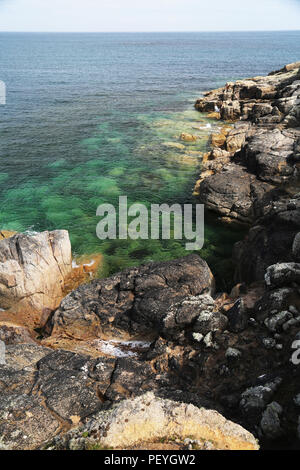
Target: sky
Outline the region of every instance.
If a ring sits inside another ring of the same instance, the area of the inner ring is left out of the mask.
[[[264,30],[300,30],[300,0],[253,0],[249,1],[239,0],[0,0],[0,31],[61,32],[118,32],[169,31],[241,31]]]

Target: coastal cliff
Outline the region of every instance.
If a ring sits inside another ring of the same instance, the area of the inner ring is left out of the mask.
[[[215,107],[219,107],[221,118],[226,119],[236,119],[233,127],[228,129],[222,140],[212,139],[212,151],[205,155],[199,180],[197,181],[194,193],[201,202],[226,222],[233,222],[251,226],[250,231],[244,242],[239,243],[235,249],[234,257],[236,265],[236,281],[250,282],[263,279],[267,267],[277,262],[293,262],[298,255],[293,250],[293,241],[300,227],[300,204],[299,189],[300,167],[300,63],[288,65],[278,72],[272,72],[268,77],[258,77],[227,84],[223,88],[206,93],[204,97],[196,102],[195,107],[201,111],[209,111]]]
[[[212,149],[204,158],[201,175],[195,189],[196,197],[227,223],[238,223],[250,227],[246,238],[236,245],[234,251],[236,285],[230,293],[218,293],[210,267],[196,254],[168,262],[147,264],[137,268],[130,268],[107,279],[94,280],[69,293],[58,306],[48,309],[37,336],[20,315],[19,324],[15,315],[9,323],[9,311],[1,313],[7,321],[0,323],[0,339],[6,343],[5,364],[0,365],[0,449],[82,449],[111,447],[118,448],[143,448],[163,442],[178,448],[221,449],[258,449],[257,438],[262,446],[300,446],[300,366],[294,345],[300,338],[300,262],[299,127],[300,62],[264,77],[238,81],[208,93],[195,104],[200,112],[220,111],[214,117],[228,121],[218,135],[212,135]],[[0,256],[3,264],[7,262],[6,246],[18,246],[19,234],[0,242]],[[20,271],[25,261],[15,251]],[[3,269],[4,285],[8,282]]]

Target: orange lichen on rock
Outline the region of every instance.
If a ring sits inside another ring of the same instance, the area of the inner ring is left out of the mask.
[[[17,233],[18,232],[4,230],[0,230],[0,240],[2,240],[8,238],[9,238]]]
[[[220,120],[221,118],[221,116],[219,112],[212,112],[208,114],[207,117],[211,119],[215,119]]]
[[[78,287],[82,284],[86,283],[95,278],[103,260],[103,255],[99,253],[95,254],[89,255],[83,255],[73,260],[71,272],[65,281],[64,290],[64,294],[66,295],[70,292]]]
[[[222,127],[219,133],[216,133],[212,134],[211,138],[211,142],[213,147],[217,147],[221,148],[225,146],[227,136],[232,128],[231,126],[226,125]]]

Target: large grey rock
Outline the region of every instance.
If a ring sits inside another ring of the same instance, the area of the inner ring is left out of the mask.
[[[0,447],[12,450],[35,449],[64,429],[79,423],[85,417],[99,410],[103,405],[103,396],[110,384],[115,365],[115,360],[110,358],[95,359],[60,350],[54,352],[50,349],[32,344],[6,345],[5,358],[5,364],[0,365]]]
[[[35,449],[44,442],[49,439],[59,431],[60,427],[60,422],[50,413],[46,411],[39,397],[30,396],[23,394],[15,393],[1,398],[0,405],[0,449],[14,450]]]
[[[64,280],[71,271],[72,267],[71,248],[68,232],[62,231],[45,232],[32,235],[26,234],[18,234],[0,241],[0,308],[7,309],[12,308],[22,313],[25,317],[27,312],[30,319],[38,326],[44,309],[54,310],[59,304],[63,296]]]
[[[234,219],[238,222],[248,224],[254,221],[254,204],[257,197],[272,189],[269,184],[259,181],[243,167],[232,163],[230,163],[214,174],[203,179],[199,186],[199,200],[209,209],[217,213],[224,218]]]
[[[48,326],[53,335],[64,333],[83,338],[87,336],[100,336],[102,332],[111,334],[120,330],[132,332],[147,333],[160,332],[165,318],[171,306],[192,296],[212,293],[214,289],[214,278],[206,262],[197,255],[189,255],[180,259],[163,263],[152,263],[136,268],[130,268],[108,279],[94,281],[87,285],[79,287],[65,298],[51,320]],[[186,316],[186,323],[190,322],[192,316],[200,312],[200,307],[195,308],[186,304],[185,314],[182,310],[182,317]],[[181,320],[184,325],[185,320]]]
[[[43,358],[37,363],[38,373],[38,377],[36,385],[45,398],[47,406],[63,419],[67,421],[74,422],[78,421],[98,410],[101,408],[101,403],[97,395],[93,381],[89,375],[89,369],[93,363],[88,362],[87,358],[70,352],[62,351],[58,350]],[[112,364],[111,373],[113,368]]]
[[[283,411],[282,407],[276,402],[272,402],[272,403],[268,405],[266,409],[263,413],[260,425],[263,434],[266,439],[272,440],[276,439],[282,435],[282,431],[280,417]]]
[[[292,249],[295,236],[299,231],[300,227],[300,199],[298,195],[294,195],[292,199],[282,189],[275,189],[270,192],[266,192],[262,197],[257,197],[253,205],[254,217],[256,221],[243,241],[236,244],[234,250],[234,259],[236,266],[236,282],[245,282],[249,283],[264,279],[266,268],[279,262],[296,262]]]

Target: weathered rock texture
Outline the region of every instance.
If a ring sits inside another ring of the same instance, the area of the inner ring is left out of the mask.
[[[276,438],[279,432],[293,440],[296,436],[298,423],[297,405],[293,399],[299,392],[300,368],[291,362],[292,345],[300,330],[300,306],[297,262],[270,266],[265,273],[265,285],[237,286],[230,295],[214,295],[212,274],[206,264],[195,254],[182,259],[165,263],[154,263],[126,271],[106,280],[100,280],[79,288],[68,296],[50,319],[43,333],[52,335],[41,341],[56,350],[30,343],[25,331],[6,324],[0,328],[0,339],[6,343],[5,364],[0,366],[0,431],[2,447],[16,449],[40,448],[57,436],[56,446],[91,445],[89,440],[73,440],[67,432],[75,426],[82,425],[84,434],[89,432],[89,422],[100,427],[99,436],[93,434],[96,445],[105,446],[107,442],[101,434],[103,419],[113,420],[114,413],[98,415],[120,401],[138,397],[150,391],[157,397],[216,410],[226,417],[242,425],[263,440]],[[203,426],[194,439],[215,440],[220,448],[248,445],[235,440],[225,421],[215,414],[201,411],[201,419],[207,419],[209,431]],[[148,339],[142,350],[126,348],[123,338]],[[99,340],[114,338],[114,345],[123,349],[120,354],[111,349],[99,350]],[[154,436],[176,431],[180,437],[191,431],[180,426],[173,429],[168,423],[165,430],[158,431]],[[227,431],[224,436],[218,432],[223,422]],[[138,433],[136,439],[147,440],[146,435]],[[210,420],[209,416],[219,417],[216,422]],[[182,405],[181,410],[191,409]],[[135,440],[126,441],[126,446]],[[116,446],[125,445],[116,441]]]
[[[89,449],[96,445],[111,448],[125,448],[135,446],[140,443],[153,442],[163,439],[167,441],[177,439],[183,441],[188,438],[204,442],[210,441],[214,449],[233,450],[258,450],[258,445],[254,437],[242,427],[227,420],[215,411],[200,409],[190,404],[184,404],[164,399],[159,399],[152,393],[148,393],[132,400],[126,400],[106,412],[99,412],[83,426],[66,434],[61,438],[56,439],[53,443],[53,448],[64,449]]]
[[[108,279],[94,281],[81,287],[67,296],[62,302],[59,308],[49,320],[47,328],[52,335],[67,334],[76,338],[82,338],[95,337],[107,334],[120,336],[120,330],[136,333],[154,334],[164,328],[164,319],[171,305],[188,297],[214,292],[214,278],[206,262],[196,255],[190,255],[184,258],[164,263],[151,263],[138,268],[131,268]],[[187,319],[188,324],[192,319]]]
[[[205,156],[202,167],[202,172],[195,188],[195,194],[206,207],[215,212],[226,222],[231,221],[252,226],[245,240],[237,244],[234,254],[236,265],[236,281],[250,282],[263,279],[267,267],[278,262],[290,262],[294,260],[297,241],[293,244],[295,237],[300,230],[300,201],[299,188],[300,166],[299,153],[300,131],[300,62],[288,66],[265,77],[260,77],[229,83],[223,88],[206,93],[195,105],[198,110],[208,112],[216,106],[220,107],[222,119],[237,121],[230,131],[226,133],[226,140],[219,140],[219,147],[214,146],[211,152]]]
[[[300,169],[299,161],[300,123],[300,75],[299,62],[266,77],[261,77],[229,83],[223,88],[206,93],[204,97],[196,102],[196,109],[207,112],[216,106],[220,107],[222,119],[235,121],[239,120],[224,138],[224,132],[220,134],[221,139],[213,139],[214,148],[203,161],[202,172],[195,188],[195,193],[203,203],[223,217],[242,223],[252,224],[258,220],[266,199],[271,197],[279,186],[287,183],[296,187],[299,180]]]
[[[71,247],[67,231],[42,232],[34,235],[18,234],[0,241],[0,308],[17,310],[23,317],[23,321],[27,320],[28,325],[40,326],[40,322],[44,313],[57,308],[63,296],[64,281],[72,269]]]
[[[9,238],[14,235],[16,234],[16,232],[4,230],[0,230],[0,240],[4,239]]]
[[[204,98],[198,100],[195,106],[199,111],[206,112],[213,111],[218,105],[222,120],[235,120],[240,117],[244,120],[248,120],[259,123],[279,123],[283,121],[289,124],[289,127],[298,127],[300,123],[299,118],[299,104],[300,74],[299,75],[300,61],[276,72],[272,72],[268,77],[257,77],[250,79],[245,79],[234,82],[229,82],[222,88],[205,93]]]

